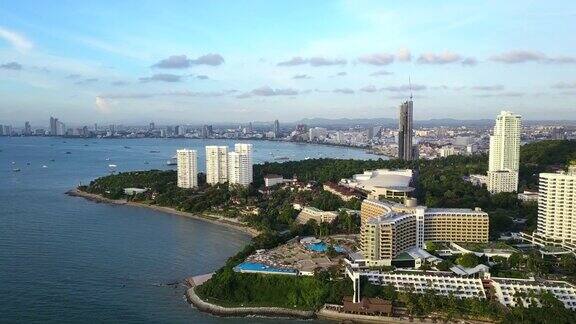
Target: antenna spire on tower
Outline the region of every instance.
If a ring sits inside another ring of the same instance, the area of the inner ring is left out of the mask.
[[[409,81],[410,97],[411,102],[413,98],[412,92],[411,83],[410,75],[409,77]]]

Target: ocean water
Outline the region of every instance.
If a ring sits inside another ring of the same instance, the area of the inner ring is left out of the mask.
[[[16,138],[0,137],[0,322],[76,323],[80,322],[185,323],[277,323],[278,319],[250,318],[221,318],[202,313],[190,307],[184,298],[184,287],[172,284],[190,276],[211,272],[221,266],[227,258],[242,248],[250,239],[247,235],[218,225],[135,207],[106,205],[64,195],[65,191],[109,172],[109,164],[116,164],[118,171],[157,169],[169,169],[165,162],[180,148],[196,148],[199,153],[199,169],[204,170],[204,146],[210,144],[233,145],[235,141],[221,140],[150,139],[98,139]],[[375,158],[357,149],[303,144],[255,141],[254,163],[273,160],[281,156],[296,160],[308,157]]]

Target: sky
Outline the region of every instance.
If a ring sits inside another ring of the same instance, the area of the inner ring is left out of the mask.
[[[576,4],[572,1],[320,1],[128,1],[50,1],[0,0],[0,124],[30,122],[34,125],[46,125],[51,114],[70,124],[91,124],[95,122],[140,123],[181,123],[269,121],[276,119],[289,122],[305,118],[397,118],[399,104],[413,93],[415,119],[449,118],[464,119],[494,118],[500,110],[510,110],[532,120],[576,120]]]

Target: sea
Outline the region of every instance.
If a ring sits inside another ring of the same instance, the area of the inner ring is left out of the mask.
[[[185,287],[177,283],[188,277],[213,272],[250,241],[250,237],[236,230],[210,223],[141,208],[97,203],[64,194],[68,190],[111,172],[175,168],[166,164],[179,148],[189,148],[198,150],[199,170],[204,171],[205,145],[227,145],[233,148],[235,140],[165,139],[83,139],[40,137],[0,137],[0,323],[248,323],[276,323],[290,320],[259,318],[222,318],[199,312],[187,303],[184,296]],[[360,149],[274,141],[242,141],[254,144],[254,163],[328,157],[333,158],[378,159]]]

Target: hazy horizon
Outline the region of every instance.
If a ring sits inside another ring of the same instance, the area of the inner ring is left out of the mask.
[[[492,119],[502,110],[511,110],[529,120],[574,120],[576,109],[576,44],[569,41],[576,32],[576,10],[572,2],[480,1],[405,2],[379,1],[294,1],[283,3],[264,1],[237,2],[125,1],[120,3],[107,1],[89,2],[59,1],[40,8],[35,1],[3,1],[0,5],[0,123],[46,125],[51,115],[68,124],[118,123],[140,124],[152,121],[162,124],[241,123],[258,120],[292,122],[305,118],[397,118],[399,104],[410,96],[410,87],[415,98],[414,115],[416,120],[453,118],[465,120]]]

